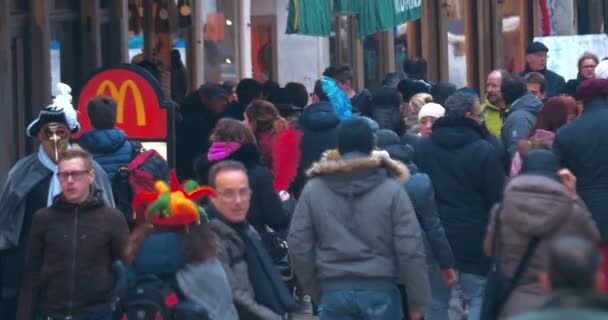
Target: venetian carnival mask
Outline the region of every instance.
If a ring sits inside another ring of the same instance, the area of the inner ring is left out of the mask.
[[[51,159],[57,164],[58,158],[60,153],[66,150],[69,142],[70,136],[70,131],[66,125],[62,123],[56,122],[52,122],[44,125],[40,130],[38,134],[38,138],[42,145],[44,150]]]

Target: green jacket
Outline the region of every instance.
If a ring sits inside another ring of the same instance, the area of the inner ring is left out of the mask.
[[[519,316],[512,318],[512,320],[543,320],[564,319],[591,320],[608,319],[608,311],[606,298],[598,294],[573,290],[561,290],[554,293],[550,296],[542,307]]]
[[[481,109],[484,123],[487,129],[495,136],[500,139],[501,135],[501,131],[503,124],[504,116],[508,110],[502,110],[490,103],[486,97],[485,101],[483,105],[481,105]]]

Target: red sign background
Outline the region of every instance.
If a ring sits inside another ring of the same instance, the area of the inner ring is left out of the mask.
[[[134,71],[122,68],[103,70],[95,75],[86,83],[81,92],[78,103],[78,119],[82,127],[82,132],[92,130],[86,108],[87,101],[98,95],[112,96],[118,105],[116,127],[120,128],[126,132],[128,138],[132,139],[155,140],[167,140],[167,119],[166,110],[161,108],[159,98],[153,86],[144,76]]]

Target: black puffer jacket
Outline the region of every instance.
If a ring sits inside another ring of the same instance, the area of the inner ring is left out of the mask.
[[[466,118],[458,119],[445,117],[436,121],[431,136],[422,139],[416,148],[415,161],[421,171],[429,175],[435,188],[435,196],[440,216],[455,256],[457,269],[463,272],[484,275],[488,272],[489,261],[481,249],[491,207],[500,200],[505,178],[504,172],[494,147],[484,139],[480,126],[474,121]]]
[[[291,186],[293,194],[298,197],[307,180],[305,172],[311,167],[314,162],[318,161],[323,153],[328,150],[337,148],[337,133],[340,120],[336,114],[332,105],[328,102],[320,102],[311,105],[304,109],[298,121],[297,126],[302,133],[302,137],[300,145],[301,155],[298,167],[298,174]]]
[[[277,231],[285,230],[289,227],[290,217],[283,209],[281,201],[276,192],[273,185],[273,177],[270,171],[262,164],[259,152],[257,146],[253,144],[244,144],[235,152],[226,159],[235,160],[241,162],[246,167],[250,185],[252,192],[250,207],[247,218],[250,224],[260,231],[263,230],[266,225]],[[196,172],[198,183],[208,185],[208,174],[212,165],[216,163],[208,160],[206,154],[196,161]]]
[[[608,99],[599,97],[586,102],[582,115],[558,130],[553,146],[554,152],[563,166],[571,170],[577,178],[577,191],[588,207],[601,233],[603,242],[608,241],[608,184]]]

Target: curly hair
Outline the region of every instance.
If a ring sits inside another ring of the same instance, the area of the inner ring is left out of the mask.
[[[281,117],[276,107],[270,102],[263,100],[253,101],[245,110],[245,114],[251,129],[256,136],[261,133],[266,132],[270,132],[277,133],[287,128],[289,124],[285,119]]]
[[[247,143],[251,143],[255,144],[256,140],[254,135],[252,131],[242,122],[231,118],[224,118],[219,120],[214,129],[209,139],[212,142],[235,142],[243,144]]]

